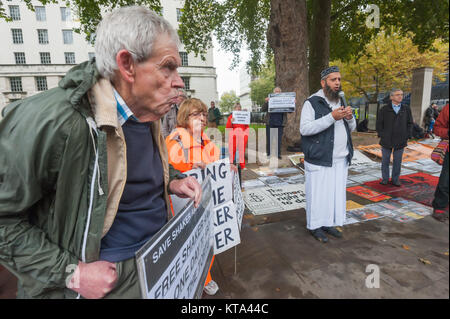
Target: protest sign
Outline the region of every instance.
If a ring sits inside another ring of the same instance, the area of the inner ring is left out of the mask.
[[[232,199],[232,189],[233,185],[229,159],[230,158],[226,158],[207,165],[205,169],[195,169],[185,172],[186,175],[195,177],[199,183],[202,183],[206,176],[211,176],[211,193],[208,195],[213,197],[213,206],[216,206]],[[181,198],[175,195],[171,195],[171,200],[175,215],[189,202],[189,199]]]
[[[284,92],[280,93],[273,93],[269,94],[269,104],[268,111],[269,113],[274,112],[293,112],[295,111],[295,107],[296,93],[294,92]]]
[[[250,112],[246,111],[233,111],[232,114],[232,116],[234,120],[232,123],[233,124],[244,124],[249,125],[250,123]]]
[[[214,242],[214,254],[216,255],[233,247],[240,243],[240,238],[235,204],[231,200],[225,203],[213,208]]]
[[[299,209],[306,207],[306,201],[305,188],[303,184],[295,184],[291,185],[286,185],[251,189],[243,192],[243,197],[246,205],[251,212],[255,215],[272,213]]]
[[[194,208],[192,200],[150,240],[136,253],[136,261],[140,285],[143,298],[148,299],[163,299],[200,298],[213,255],[213,229],[212,220],[211,197],[203,196],[199,208]],[[208,178],[202,185],[202,190],[204,194],[210,193],[211,184]]]
[[[233,187],[237,187],[233,180],[232,172],[231,172],[229,159],[227,158],[207,165],[204,170],[196,169],[186,172],[186,175],[195,177],[200,183],[206,178],[210,178],[211,187],[203,192],[202,197],[207,197],[212,199],[211,207],[213,224],[214,226],[212,238],[220,238],[224,241],[215,241],[214,253],[217,254],[226,250],[234,246],[236,242],[240,244],[239,229],[236,236],[235,231],[239,225],[235,210],[239,210],[239,214],[243,214],[243,209],[242,205],[236,209],[233,199]],[[185,206],[189,199],[185,199],[172,195],[171,198],[175,214],[176,214]],[[215,222],[219,219],[225,216],[226,220],[225,224],[221,222]],[[233,231],[232,235],[235,240],[231,241],[226,236],[231,236],[230,230]],[[227,203],[228,207],[221,211],[220,208]],[[237,185],[240,192],[239,180],[238,178]],[[231,214],[235,214],[233,218],[230,218]],[[227,245],[223,244],[227,240]]]

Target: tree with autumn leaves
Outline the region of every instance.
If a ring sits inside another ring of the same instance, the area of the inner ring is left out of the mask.
[[[388,91],[394,87],[400,88],[406,92],[410,91],[412,81],[413,69],[421,67],[432,67],[434,70],[433,74],[442,81],[444,78],[444,74],[447,70],[448,64],[448,44],[439,40],[435,40],[432,47],[424,52],[420,52],[419,47],[413,44],[411,37],[401,36],[395,33],[388,34],[385,32],[381,32],[371,41],[367,44],[363,53],[357,56],[353,56],[347,61],[336,60],[330,63],[339,66],[343,80],[342,85],[347,96],[352,97],[364,96],[369,102],[376,102],[379,93]]]
[[[249,65],[253,75],[257,75],[266,59],[273,57],[275,68],[275,84],[285,91],[297,92],[297,106],[295,112],[288,114],[284,135],[285,143],[291,145],[300,140],[299,125],[302,103],[310,94],[319,88],[319,75],[321,70],[328,65],[329,61],[340,60],[346,63],[363,54],[368,43],[381,32],[393,32],[403,37],[409,37],[422,53],[432,48],[434,40],[441,39],[448,44],[449,32],[449,0],[264,0],[186,0],[182,10],[183,14],[178,30],[186,51],[202,55],[212,46],[212,35],[217,38],[222,48],[235,55],[235,65],[239,59],[239,52],[244,46],[251,51]],[[77,12],[81,25],[80,29],[93,41],[96,26],[101,19],[101,13],[122,6],[135,4],[148,6],[157,12],[161,12],[160,0],[68,0],[65,2]],[[369,8],[378,8],[380,27],[374,27],[366,22],[375,13]],[[0,1],[0,18],[7,16]],[[30,9],[34,8],[31,0],[24,0]],[[38,0],[44,5],[56,0]]]

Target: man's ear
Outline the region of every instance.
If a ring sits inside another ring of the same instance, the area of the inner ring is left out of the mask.
[[[135,70],[135,65],[131,53],[124,49],[122,49],[117,53],[116,57],[116,61],[120,75],[126,82],[132,83],[134,82]]]
[[[326,80],[321,80],[321,83],[320,81],[322,89],[324,89],[325,88]]]

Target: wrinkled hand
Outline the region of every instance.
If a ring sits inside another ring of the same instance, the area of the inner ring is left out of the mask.
[[[196,209],[198,207],[202,196],[201,186],[195,178],[189,175],[187,178],[170,181],[169,188],[171,192],[179,197],[184,198],[190,198],[194,200],[194,205]]]
[[[85,298],[90,299],[97,299],[102,298],[112,290],[115,286],[118,278],[115,264],[107,261],[98,261],[90,263],[85,263],[80,261],[67,287],[78,293]]]
[[[233,172],[238,173],[238,169],[236,165],[232,164],[230,164],[230,168],[232,172],[233,170]]]
[[[232,124],[235,120],[234,117],[232,117],[231,120]]]
[[[346,114],[344,117],[345,119],[350,120],[353,118],[352,108],[349,106],[347,106],[344,110],[344,111]]]

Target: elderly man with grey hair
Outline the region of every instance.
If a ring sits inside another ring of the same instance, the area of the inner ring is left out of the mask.
[[[379,184],[387,185],[389,181],[389,165],[392,153],[393,155],[393,165],[391,179],[392,186],[401,187],[400,178],[402,158],[403,152],[408,140],[412,136],[413,119],[410,107],[402,103],[403,97],[403,90],[395,88],[390,91],[390,102],[379,110],[377,117],[376,128],[382,149],[382,179]]]
[[[181,64],[178,48],[179,40],[175,30],[163,18],[144,7],[134,6],[118,9],[106,15],[99,25],[96,34],[96,58],[73,67],[60,82],[58,87],[6,106],[0,126],[0,263],[18,277],[18,298],[137,298],[141,297],[134,253],[165,225],[171,217],[169,193],[192,198],[197,206],[201,197],[201,187],[193,177],[186,177],[168,166],[166,143],[160,133],[160,120],[177,101],[178,90],[184,86],[177,69]]]
[[[303,106],[301,115],[300,130],[302,138],[302,148],[304,153],[307,226],[313,237],[323,243],[328,242],[327,233],[337,238],[342,238],[342,229],[346,216],[346,187],[348,170],[353,154],[353,148],[351,133],[357,126],[350,107],[345,105],[340,97],[341,87],[341,75],[338,66],[331,66],[321,72],[321,89],[307,99]]]

